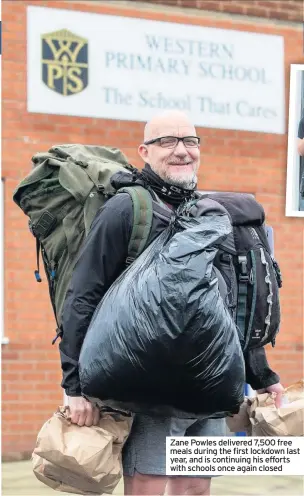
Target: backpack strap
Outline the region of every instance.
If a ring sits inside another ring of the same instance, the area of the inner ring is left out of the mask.
[[[237,316],[236,323],[239,329],[241,338],[245,340],[245,322],[247,310],[247,296],[248,290],[249,276],[247,270],[247,259],[246,255],[238,256],[238,262],[240,266],[240,270],[238,284],[237,312]]]
[[[139,185],[137,185],[118,189],[120,194],[122,192],[130,194],[133,206],[133,226],[128,248],[128,256],[126,261],[126,265],[129,265],[144,251],[151,231],[153,214],[152,199],[151,195],[147,189]]]

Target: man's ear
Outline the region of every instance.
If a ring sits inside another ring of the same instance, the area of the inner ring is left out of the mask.
[[[146,160],[148,156],[148,151],[147,147],[143,144],[141,144],[138,148],[138,153],[144,162],[146,162]]]

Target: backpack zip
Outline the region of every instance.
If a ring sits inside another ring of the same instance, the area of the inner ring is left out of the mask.
[[[56,270],[58,265],[53,261],[49,262],[44,248],[41,244],[41,253],[45,268],[45,272],[47,277],[50,297],[51,302],[55,318],[57,325],[55,338],[51,341],[54,345],[58,338],[62,336],[62,329],[58,321],[56,312],[55,301],[55,284]]]
[[[265,252],[263,248],[260,248],[261,257],[261,261],[265,268],[266,273],[265,280],[266,283],[269,288],[269,293],[267,297],[268,308],[268,312],[264,322],[266,324],[265,331],[263,338],[261,340],[261,344],[266,340],[268,336],[271,323],[272,310],[273,300],[273,292],[272,283],[270,275],[269,264],[266,259]]]
[[[246,338],[244,346],[245,351],[247,347],[250,339],[254,315],[256,308],[257,289],[256,278],[256,262],[255,255],[253,250],[250,251],[250,252],[252,264],[252,268],[250,274],[250,282],[252,285],[252,300],[251,311],[248,325]]]

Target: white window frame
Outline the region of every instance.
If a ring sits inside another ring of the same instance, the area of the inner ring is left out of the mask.
[[[299,210],[299,186],[300,164],[300,157],[297,150],[298,128],[301,117],[301,106],[302,84],[302,76],[304,72],[304,65],[296,64],[291,64],[290,81],[289,110],[288,146],[287,163],[286,201],[285,208],[285,215],[293,217],[304,217],[304,211]]]

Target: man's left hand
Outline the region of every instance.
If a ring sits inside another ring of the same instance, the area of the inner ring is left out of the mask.
[[[281,406],[282,398],[284,390],[284,388],[281,383],[276,383],[266,388],[257,390],[257,392],[258,394],[267,392],[272,393],[276,393],[275,401],[275,405],[278,409]]]

